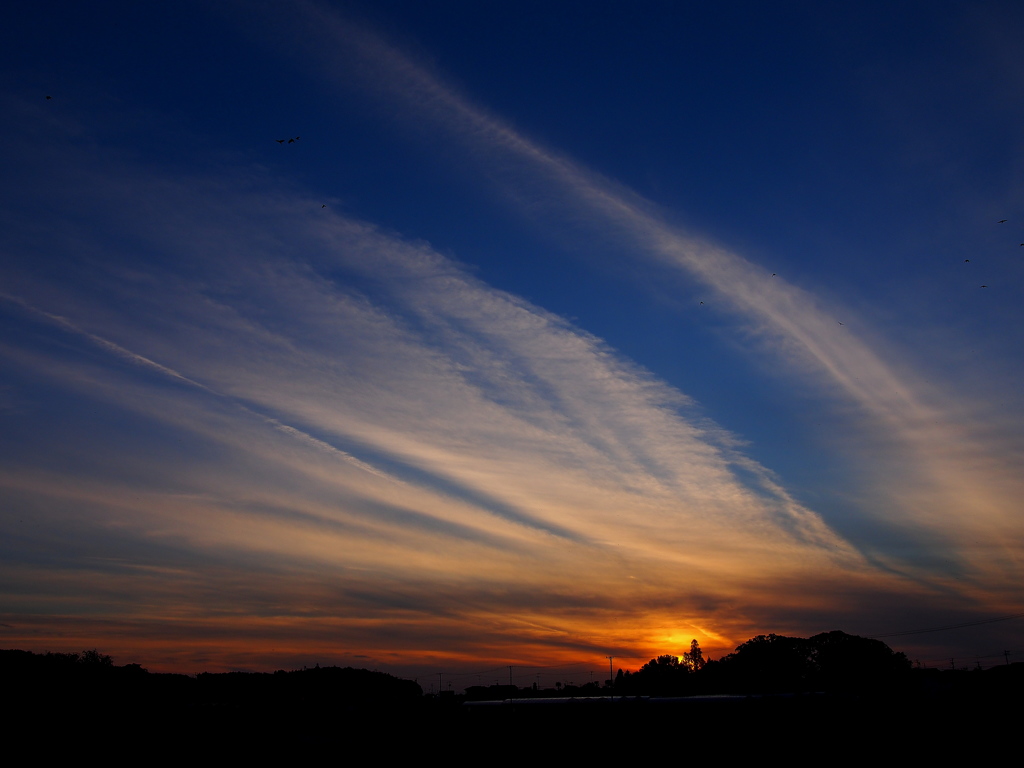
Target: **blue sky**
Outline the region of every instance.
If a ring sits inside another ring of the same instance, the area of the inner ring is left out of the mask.
[[[1021,350],[1024,221],[1020,180],[1024,11],[1010,3],[881,4],[741,3],[724,10],[696,3],[352,3],[37,5],[16,9],[3,34],[3,225],[0,237],[0,464],[3,644],[36,650],[93,647],[165,668],[288,666],[318,660],[423,672],[492,663],[587,663],[614,653],[627,666],[687,646],[692,636],[718,656],[758,631],[804,635],[834,628],[869,635],[970,622],[1021,613]],[[989,664],[1016,643],[1020,619],[889,640],[915,658]]]

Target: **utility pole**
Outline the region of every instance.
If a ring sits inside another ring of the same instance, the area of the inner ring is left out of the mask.
[[[613,656],[608,656],[609,662],[609,686],[614,687]]]
[[[1007,650],[1004,650],[1004,658],[1007,666],[1008,664],[1009,666],[1008,657],[1011,653]]]

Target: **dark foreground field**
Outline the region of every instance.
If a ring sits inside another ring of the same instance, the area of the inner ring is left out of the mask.
[[[203,759],[376,761],[442,758],[446,762],[526,763],[573,762],[683,762],[690,759],[749,760],[781,759],[791,762],[878,761],[997,756],[1002,747],[1017,743],[1022,713],[1020,696],[964,690],[920,692],[876,697],[811,694],[792,695],[501,702],[484,705],[426,697],[398,702],[369,702],[338,696],[332,700],[316,699],[193,701],[60,695],[19,700],[8,696],[7,741],[30,746],[35,757],[96,755],[116,761]]]
[[[93,651],[77,654],[35,654],[23,651],[0,651],[0,675],[4,700],[3,731],[11,755],[25,753],[30,759],[99,757],[109,762],[205,760],[371,761],[439,759],[449,762],[597,762],[661,763],[690,760],[780,760],[803,763],[907,760],[1010,759],[1021,731],[1024,663],[983,670],[899,669],[881,676],[869,674],[880,665],[866,666],[861,674],[834,674],[805,677],[802,689],[780,672],[779,660],[726,676],[727,665],[689,673],[653,664],[653,676],[637,673],[619,686],[685,686],[695,695],[576,695],[500,686],[472,689],[469,696],[425,696],[417,683],[369,670],[331,667],[276,672],[184,675],[150,673],[138,665],[115,666],[110,658]]]

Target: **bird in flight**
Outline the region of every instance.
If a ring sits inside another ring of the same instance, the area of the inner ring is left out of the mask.
[[[996,223],[1006,223],[1007,220],[1005,219],[1001,220],[1000,220]]]
[[[44,98],[46,98],[46,100],[52,100],[52,96],[48,95]]]

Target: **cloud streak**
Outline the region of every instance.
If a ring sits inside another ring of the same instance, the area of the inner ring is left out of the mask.
[[[971,418],[986,406],[971,402],[969,393],[939,386],[902,364],[890,362],[900,353],[851,311],[824,308],[813,295],[727,249],[668,223],[656,207],[636,194],[530,139],[470,100],[382,38],[317,4],[302,2],[302,36],[318,43],[305,49],[318,52],[328,76],[344,78],[347,87],[354,73],[376,98],[402,105],[402,114],[422,130],[429,126],[457,140],[503,188],[565,212],[559,226],[571,225],[617,241],[633,261],[669,268],[706,291],[715,307],[741,320],[775,360],[786,360],[794,375],[815,380],[840,403],[853,405],[861,412],[860,423],[891,446],[902,471],[894,483],[878,475],[869,482],[884,486],[885,514],[874,513],[878,523],[903,529],[905,536],[944,537],[942,549],[980,580],[1007,585],[1019,575],[1019,564],[1006,571],[1024,542],[1016,502],[1024,488],[1005,452],[1013,448],[991,441],[976,430]],[[917,567],[882,545],[872,555],[909,574]],[[986,558],[973,556],[961,546],[964,536],[985,542]],[[874,473],[869,460],[863,471]]]
[[[305,663],[330,647],[395,665],[403,658],[555,661],[583,651],[643,662],[650,653],[684,647],[694,635],[716,656],[755,632],[842,628],[868,633],[892,629],[878,616],[922,612],[921,626],[945,622],[925,613],[950,607],[1003,610],[1019,597],[1021,531],[1014,505],[1023,489],[999,443],[972,427],[977,403],[957,403],[854,315],[836,316],[812,295],[707,239],[675,227],[651,202],[534,141],[480,108],[382,39],[318,6],[301,2],[287,19],[328,77],[362,83],[421,128],[450,137],[491,183],[639,267],[695,286],[784,372],[826,392],[879,455],[863,458],[857,496],[815,507],[689,398],[576,324],[484,281],[434,248],[337,212],[263,169],[172,172],[98,145],[83,153],[75,131],[19,138],[19,148],[45,143],[46,152],[23,151],[16,210],[3,227],[0,447],[0,638],[38,649],[70,642],[123,654],[108,638],[121,632],[126,649],[156,649],[167,636],[182,643],[141,659],[159,666]],[[843,538],[866,517],[900,536]]]
[[[317,598],[334,583],[338,609],[381,619],[388,613],[386,593],[400,594],[422,637],[444,630],[424,628],[433,612],[458,626],[491,625],[495,639],[510,631],[536,653],[565,645],[630,644],[593,627],[594,616],[627,615],[661,627],[667,614],[699,613],[709,633],[723,620],[710,605],[737,606],[737,595],[768,581],[797,583],[822,572],[869,587],[875,577],[853,550],[682,395],[559,317],[485,284],[424,244],[411,243],[356,220],[321,211],[312,201],[239,193],[222,185],[146,178],[109,168],[80,191],[94,201],[99,224],[140,193],[179,225],[170,233],[159,218],[137,221],[138,247],[176,254],[174,273],[152,260],[127,265],[116,252],[103,267],[60,280],[34,272],[31,259],[18,260],[16,281],[28,297],[4,295],[22,324],[50,329],[61,355],[26,346],[43,331],[8,332],[0,353],[22,375],[64,391],[63,401],[111,414],[94,436],[66,427],[62,453],[95,459],[78,470],[43,460],[0,476],[9,509],[34,507],[34,524],[78,531],[72,538],[13,549],[11,563],[38,556],[55,567],[46,579],[10,564],[12,584],[24,583],[29,573],[59,601],[64,616],[96,612],[121,621],[67,581],[119,585],[139,622],[160,622],[181,612],[198,622],[218,621],[194,586],[208,574],[220,586],[216,606],[249,604],[247,582],[264,591],[275,621],[297,621],[288,605],[304,605],[318,615],[334,610]],[[183,575],[150,600],[116,576],[132,548],[117,541],[146,542],[137,565]],[[51,444],[58,435],[42,424],[26,436],[29,446]],[[14,586],[6,595],[13,626],[25,621],[9,606],[21,603]],[[786,601],[799,606],[822,598],[795,591]],[[119,367],[85,352],[88,346],[129,365]],[[71,308],[59,314],[39,306],[40,299]],[[688,581],[703,598],[675,588]],[[637,606],[654,601],[656,619]],[[661,630],[640,628],[643,643]],[[102,238],[87,250],[105,252]],[[197,188],[209,193],[197,206]]]

